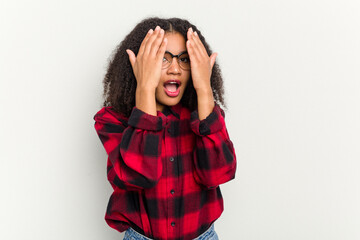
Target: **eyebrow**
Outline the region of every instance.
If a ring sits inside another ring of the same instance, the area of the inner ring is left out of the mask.
[[[178,54],[177,55],[179,56],[184,53],[187,53],[187,50],[185,50],[183,51]],[[176,55],[171,53],[172,52],[166,51],[165,52],[165,53],[169,53],[169,54],[173,55],[177,56]]]

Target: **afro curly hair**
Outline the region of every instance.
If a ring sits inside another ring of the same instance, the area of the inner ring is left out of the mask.
[[[155,17],[151,17],[143,20],[135,26],[135,27],[114,50],[108,64],[107,71],[103,80],[103,100],[104,98],[103,107],[112,106],[115,111],[129,117],[133,108],[135,105],[135,95],[137,84],[130,61],[126,52],[126,49],[131,49],[136,56],[141,44],[149,29],[154,29],[156,26],[160,26],[166,32],[178,32],[187,40],[187,32],[190,27],[197,32],[209,56],[213,53],[198,28],[185,19],[175,18],[170,18],[166,19]],[[225,102],[223,97],[224,93],[223,82],[220,69],[216,61],[212,69],[211,80],[211,86],[216,103],[221,105],[226,108]],[[192,111],[197,108],[197,97],[196,92],[193,86],[191,76],[181,101],[182,105]]]

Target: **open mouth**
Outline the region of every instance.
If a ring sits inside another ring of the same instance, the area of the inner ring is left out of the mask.
[[[180,90],[180,88],[181,82],[178,80],[169,80],[164,83],[164,89],[167,95],[171,97],[175,97],[179,94]]]

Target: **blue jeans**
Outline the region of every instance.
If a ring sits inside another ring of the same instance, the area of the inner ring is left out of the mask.
[[[133,229],[130,227],[126,230],[123,240],[154,240],[152,239],[147,237],[137,232]],[[210,229],[206,230],[203,234],[192,240],[219,240],[218,236],[214,229],[214,222],[209,228]]]

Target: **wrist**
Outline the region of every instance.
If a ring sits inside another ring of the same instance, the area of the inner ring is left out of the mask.
[[[206,90],[211,89],[211,80],[210,76],[207,76],[201,77],[194,76],[192,77],[193,85],[196,91],[201,90],[208,89]]]
[[[136,95],[135,104],[137,108],[147,113],[152,115],[157,116],[156,105],[155,94],[155,90],[151,91],[153,90],[138,88],[136,90]]]
[[[156,87],[154,86],[152,86],[148,84],[140,84],[138,83],[136,88],[136,92],[147,93],[155,93]]]
[[[211,91],[203,89],[203,90],[198,92],[197,94],[198,112],[199,118],[200,120],[204,119],[212,112],[215,105],[214,100],[213,94],[211,89],[210,89]]]
[[[214,97],[213,99],[213,92],[210,86],[209,87],[205,87],[197,89],[196,90],[196,91],[198,102],[202,102],[213,101]]]

